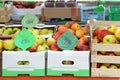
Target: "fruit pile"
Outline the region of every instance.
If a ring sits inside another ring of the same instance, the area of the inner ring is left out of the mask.
[[[97,27],[93,32],[93,39],[97,41],[97,43],[108,44],[119,44],[120,42],[120,28],[119,28],[116,26],[112,25],[106,28],[104,27]],[[111,52],[100,51],[99,53],[98,51],[98,54],[105,55],[110,55],[111,54],[116,55],[120,55],[120,53],[111,51]]]
[[[14,1],[13,4],[16,8],[35,8],[36,6],[40,6],[42,4],[39,2],[26,2],[18,1]]]
[[[11,37],[15,37],[17,34],[18,33],[21,31],[21,27],[12,27],[14,28],[10,27],[3,27],[1,28],[0,29],[0,37],[11,36]],[[49,28],[51,29],[47,28],[45,28],[41,29],[43,28],[39,29],[33,28],[32,29],[28,29],[29,31],[36,35],[47,35],[52,34],[53,36],[54,31],[54,27]]]
[[[104,69],[120,69],[120,64],[116,64],[104,63],[97,63],[97,68]]]
[[[107,44],[105,45],[110,44],[120,44],[120,28],[114,25],[110,25],[109,27],[98,27],[97,25],[97,28],[93,30],[93,34],[92,32],[93,36],[92,34],[93,41],[94,39],[97,43],[102,44]],[[120,68],[120,64],[105,63],[97,63],[97,68],[101,68],[106,69],[107,68],[112,69],[116,69]],[[120,52],[118,51],[98,51],[97,54],[99,56],[120,56]]]
[[[83,27],[77,23],[75,22],[68,22],[63,25],[59,25],[57,30],[54,34],[52,38],[50,39],[47,39],[47,43],[48,41],[49,40],[49,44],[48,44],[50,48],[50,50],[60,51],[63,50],[58,47],[58,43],[57,42],[59,38],[62,34],[68,30],[74,35],[77,37],[78,41],[77,46],[71,50],[73,50],[84,51],[89,50],[89,39],[86,35],[90,34],[89,33],[89,27],[87,26],[83,26]]]
[[[11,51],[17,51],[22,50],[16,46],[14,42],[14,39],[19,32],[21,31],[21,27],[3,27],[1,28],[0,29],[0,39],[1,37],[0,42],[0,51],[6,50]],[[29,31],[35,36],[36,40],[35,44],[29,48],[27,50],[31,52],[36,52],[37,50],[37,52],[41,51],[45,51],[45,50],[49,49],[49,47],[46,43],[46,39],[42,36],[40,35],[45,34],[43,35],[47,34],[45,35],[52,34],[53,34],[54,30],[54,28],[48,29],[50,28],[45,28],[41,29],[40,27],[40,29],[32,28],[27,30]]]

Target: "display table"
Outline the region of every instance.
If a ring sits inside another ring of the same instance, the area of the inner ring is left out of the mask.
[[[55,77],[47,77],[49,76],[45,77],[34,77],[24,76],[20,76],[18,77],[0,77],[0,80],[120,80],[120,78],[97,78],[93,77],[95,78],[91,77],[77,77],[69,76]]]

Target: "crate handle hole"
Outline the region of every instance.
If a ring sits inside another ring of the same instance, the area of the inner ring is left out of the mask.
[[[73,65],[74,63],[74,61],[68,60],[63,60],[62,63],[64,65]]]
[[[28,61],[18,61],[17,64],[20,65],[29,65],[31,63]]]

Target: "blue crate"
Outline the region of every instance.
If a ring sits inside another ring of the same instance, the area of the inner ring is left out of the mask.
[[[86,22],[91,18],[93,18],[97,20],[105,20],[105,10],[104,12],[100,12],[96,13],[94,12],[94,8],[98,7],[96,6],[81,6],[81,22]]]

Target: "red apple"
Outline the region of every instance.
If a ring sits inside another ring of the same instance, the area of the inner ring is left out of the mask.
[[[79,39],[82,39],[84,42],[84,44],[88,44],[89,42],[89,41],[88,37],[84,37],[86,36],[83,37]]]
[[[36,52],[38,46],[36,42],[34,45],[27,49],[28,50],[31,52]]]
[[[111,56],[115,56],[115,53],[113,52],[109,52],[108,55]]]
[[[62,33],[58,31],[59,32],[54,33],[53,37],[56,41],[62,34]]]
[[[102,63],[97,63],[97,68],[100,68],[101,64]]]
[[[98,39],[102,41],[105,36],[111,33],[107,30],[101,30],[98,34]]]
[[[104,29],[103,27],[99,27],[97,28],[93,31],[93,35],[96,36],[98,36],[98,34],[101,30],[105,30]]]
[[[60,49],[57,44],[56,42],[54,45],[53,43],[50,47],[50,50],[57,51],[61,50]]]
[[[82,44],[84,45],[82,45],[77,49],[80,51],[85,51],[89,50],[89,49],[88,45]]]
[[[85,43],[83,39],[79,39],[78,42],[77,46],[75,47],[79,48],[81,45],[85,44]]]

